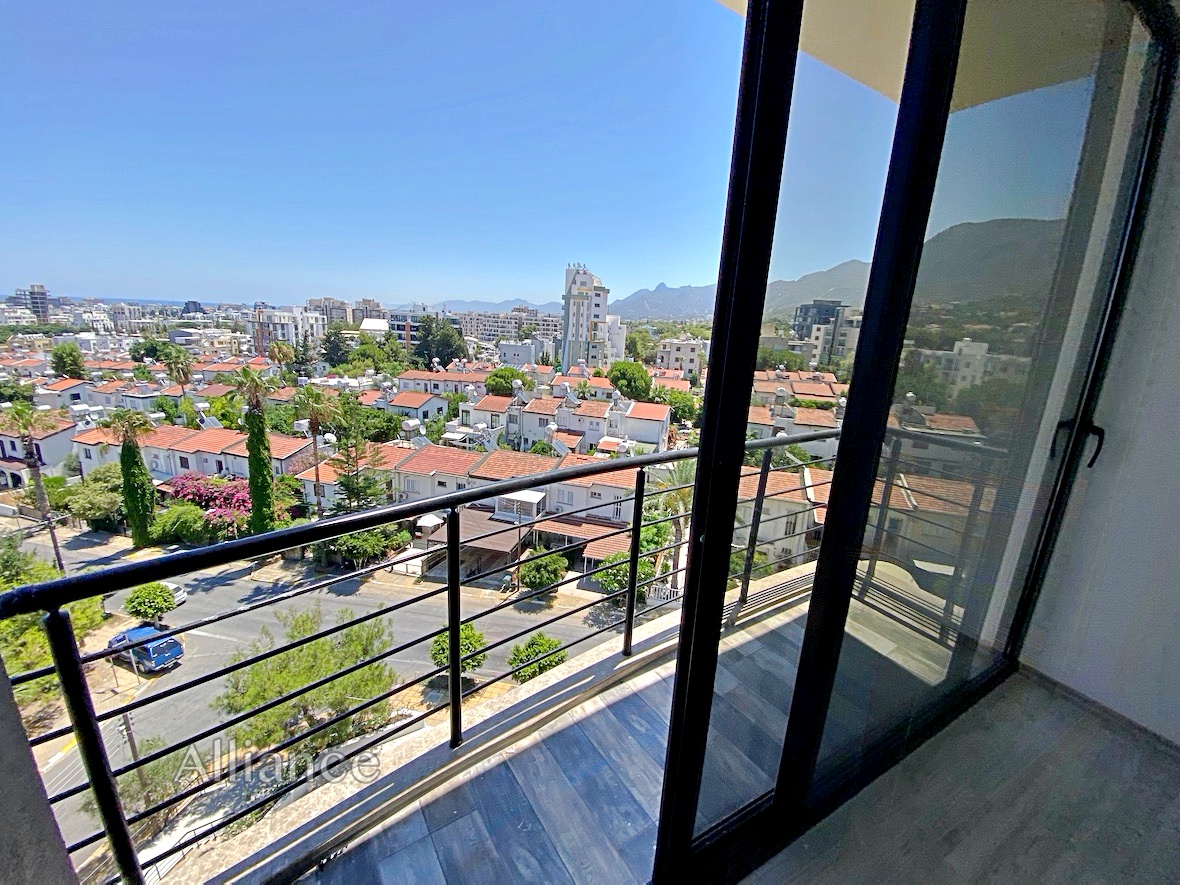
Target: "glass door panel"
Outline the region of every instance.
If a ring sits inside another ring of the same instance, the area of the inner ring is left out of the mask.
[[[1060,470],[1101,325],[1142,146],[1144,111],[1154,73],[1155,48],[1127,5],[1099,0],[1009,3],[975,0],[968,4],[953,102],[881,458],[821,749],[814,792],[823,792],[851,775],[869,754],[896,749],[915,725],[1003,655],[1014,601],[1023,587],[1037,533]]]

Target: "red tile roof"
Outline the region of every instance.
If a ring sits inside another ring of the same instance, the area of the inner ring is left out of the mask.
[[[378,400],[382,397],[383,391],[378,389],[369,389],[358,392],[357,399],[360,404],[368,406],[375,406]]]
[[[113,431],[106,428],[92,428],[81,432],[72,437],[72,441],[84,445],[117,444],[118,440]]]
[[[91,383],[82,379],[64,378],[47,384],[41,389],[53,391],[63,391],[79,385]]]
[[[240,431],[224,428],[212,428],[196,431],[184,431],[184,428],[171,428],[175,430],[182,430],[188,435],[162,445],[154,441],[147,444],[162,448],[168,448],[174,451],[189,453],[201,452],[216,453],[221,453],[240,440],[244,440],[245,434]],[[153,433],[157,433],[164,428],[160,427]]]
[[[795,410],[794,425],[827,428],[835,428],[837,424],[834,410],[828,409],[819,409],[807,407],[797,407]]]
[[[31,433],[32,438],[38,440],[42,440],[67,430],[71,430],[75,427],[75,423],[68,418],[51,415],[52,420],[55,422],[53,428],[36,430]],[[17,438],[17,434],[5,431],[4,436]]]
[[[391,406],[415,409],[420,408],[432,399],[436,397],[436,394],[409,390],[401,391],[389,401]]]
[[[267,433],[272,458],[283,460],[311,446],[311,440],[307,438],[274,433]],[[244,433],[237,441],[223,449],[223,453],[247,456],[246,439]]]
[[[802,399],[836,399],[836,395],[829,384],[824,382],[802,381],[793,381],[788,385],[795,397]]]
[[[472,477],[491,480],[497,480],[544,473],[555,469],[558,463],[558,458],[534,454],[503,450],[490,452],[470,473]]]
[[[670,420],[670,407],[664,404],[641,402],[634,402],[627,413],[627,417],[647,420],[666,421]]]
[[[427,475],[435,472],[458,476],[466,476],[487,454],[481,451],[470,451],[453,447],[432,444],[417,450],[397,464],[397,471]]]
[[[193,394],[204,399],[211,399],[224,396],[235,391],[234,387],[229,385],[214,383],[205,386],[197,390],[193,391]]]
[[[639,468],[630,468],[620,467],[620,469],[594,476],[562,480],[563,483],[587,487],[595,485],[605,485],[625,489],[634,489]],[[569,453],[561,460],[559,467],[565,468],[587,464],[602,464],[606,459],[575,453]]]
[[[297,392],[298,388],[289,386],[285,386],[274,389],[268,392],[267,399],[277,403],[282,403],[287,402],[292,399]]]
[[[501,396],[489,394],[480,399],[473,407],[475,410],[499,413],[504,413],[512,402],[514,397],[508,396]]]
[[[929,512],[965,517],[970,507],[974,491],[974,485],[968,482],[906,473],[902,475],[902,482],[909,491],[914,509]],[[996,489],[992,487],[985,487],[980,502],[980,511],[991,512],[994,503]]]
[[[767,426],[773,426],[774,422],[768,407],[759,405],[752,405],[748,407],[748,424]]]
[[[790,501],[801,504],[808,504],[808,498],[803,487],[804,479],[801,474],[783,470],[775,470],[767,475],[766,493],[773,500]],[[739,485],[738,496],[747,500],[756,497],[760,471],[758,467],[743,467]]]
[[[687,380],[672,378],[655,378],[653,381],[653,390],[663,387],[669,390],[674,390],[684,392],[690,392],[691,386]]]
[[[420,370],[407,370],[397,377],[399,379],[433,381],[457,381],[474,384],[483,383],[486,379],[489,373],[476,371],[468,372],[431,372]]]
[[[945,414],[935,414],[925,416],[926,425],[931,429],[940,431],[970,433],[979,433],[979,429],[974,420],[969,416]]]

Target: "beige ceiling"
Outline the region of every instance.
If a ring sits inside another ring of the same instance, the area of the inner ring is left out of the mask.
[[[954,99],[955,109],[981,104],[1000,97],[1084,76],[1092,70],[1102,38],[1106,15],[1119,7],[1111,0],[972,0],[969,5]],[[801,45],[802,51],[895,101],[899,100],[915,0],[811,0],[805,3]],[[746,8],[745,0],[719,0],[722,4],[744,16]]]

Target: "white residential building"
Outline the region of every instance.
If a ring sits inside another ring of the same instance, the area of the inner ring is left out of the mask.
[[[939,371],[941,379],[951,386],[953,394],[992,379],[1003,379],[1018,383],[1023,382],[1029,371],[1030,362],[1028,358],[1005,354],[989,353],[989,343],[964,338],[955,342],[951,351],[944,351],[914,348],[913,352],[919,354],[923,362],[934,366]]]
[[[273,342],[281,342],[296,347],[306,336],[312,345],[318,344],[327,330],[327,319],[323,314],[308,311],[300,307],[281,309],[260,306],[251,311],[246,322],[247,332],[250,335],[256,354],[265,355]]]
[[[658,344],[655,359],[656,368],[682,371],[686,378],[690,373],[699,377],[707,356],[708,342],[704,340],[689,337],[689,338],[662,339]]]
[[[618,317],[611,318],[607,311],[609,291],[598,278],[582,265],[573,265],[566,268],[561,341],[561,366],[568,368],[583,360],[591,367],[600,367],[622,358],[625,352],[626,326],[620,322]]]

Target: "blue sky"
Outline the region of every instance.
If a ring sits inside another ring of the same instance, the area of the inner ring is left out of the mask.
[[[619,297],[644,286],[709,283],[716,276],[744,22],[714,0],[526,4],[493,0],[443,5],[381,2],[241,4],[211,0],[202,3],[41,4],[16,4],[6,14],[6,60],[0,80],[0,293],[37,281],[62,294],[117,297],[296,302],[318,295],[398,301],[454,299],[558,299],[566,262],[586,262]],[[894,104],[809,58],[800,67],[772,277],[790,278],[871,252],[895,113]],[[1053,215],[1053,197],[1033,193],[1053,176],[1030,160],[1027,187],[971,186],[950,195],[945,221],[1013,208]]]

